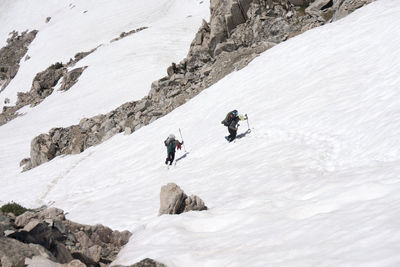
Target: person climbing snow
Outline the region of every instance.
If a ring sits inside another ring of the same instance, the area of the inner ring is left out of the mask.
[[[176,148],[181,149],[181,145],[185,142],[180,142],[177,140],[175,140],[175,135],[171,134],[170,134],[168,138],[164,141],[165,146],[167,147],[167,157],[165,161],[165,164],[169,164],[167,163],[170,162],[169,165],[172,165],[173,161],[174,161]]]
[[[230,135],[225,137],[229,143],[230,142],[231,142],[236,138],[237,132],[239,126],[238,122],[241,120],[247,120],[247,115],[245,118],[243,115],[239,114],[237,110],[233,110],[226,115],[225,119],[221,122],[223,125],[228,127],[229,134]]]

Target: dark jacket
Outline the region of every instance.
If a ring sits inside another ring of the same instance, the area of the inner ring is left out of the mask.
[[[238,118],[240,117],[235,117],[231,118],[231,121],[228,127],[229,129],[234,130],[236,131],[237,129],[237,125],[240,119]]]
[[[176,149],[176,148],[178,145],[182,145],[184,143],[179,142],[179,141],[174,139],[170,140],[169,141],[169,137],[165,142],[166,147],[167,145],[167,150],[168,154],[170,153],[174,153]]]

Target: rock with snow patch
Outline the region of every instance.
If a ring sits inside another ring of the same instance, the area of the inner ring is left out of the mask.
[[[63,78],[61,86],[59,90],[64,91],[66,91],[70,89],[78,80],[78,79],[86,68],[88,67],[86,66],[84,67],[76,68],[65,73]]]
[[[160,204],[159,215],[166,214],[178,214],[189,211],[194,210],[200,211],[201,210],[206,210],[207,208],[202,200],[198,197],[193,195],[188,197],[180,187],[174,183],[169,183],[161,188],[160,199]]]
[[[28,50],[28,47],[35,37],[38,32],[37,29],[29,32],[27,31],[18,34],[18,32],[14,31],[10,33],[11,37],[7,41],[7,45],[0,49],[0,92],[5,89],[5,88],[16,75],[19,69],[19,65],[20,61],[25,54]]]

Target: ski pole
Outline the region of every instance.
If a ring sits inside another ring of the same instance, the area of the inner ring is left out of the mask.
[[[248,117],[246,113],[245,116],[247,123],[249,132],[250,130],[251,132],[249,125]]]
[[[187,152],[185,146],[184,142],[183,141],[182,132],[181,134],[181,129],[179,128],[180,135],[182,140],[185,153]]]

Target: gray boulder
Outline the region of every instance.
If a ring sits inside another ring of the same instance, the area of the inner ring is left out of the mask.
[[[202,199],[201,200],[198,196],[192,195],[185,199],[185,207],[183,212],[192,211],[198,211],[207,210],[207,208],[205,205],[205,204]]]
[[[41,246],[36,244],[26,244],[12,238],[0,237],[0,258],[1,262],[0,266],[24,266],[25,259],[26,257],[31,258],[34,256],[42,256],[48,259],[55,261],[55,259],[50,252]]]
[[[202,200],[198,197],[193,195],[188,197],[180,187],[174,183],[169,183],[161,188],[160,199],[160,204],[159,215],[166,214],[179,214],[183,212],[192,211],[190,210],[196,211],[207,210],[207,208]]]
[[[25,227],[30,221],[31,220],[36,217],[36,215],[35,213],[30,211],[27,211],[22,214],[16,217],[15,221],[15,225],[18,227]]]
[[[164,214],[179,214],[183,212],[185,208],[185,200],[187,196],[186,195],[180,187],[174,183],[169,183],[161,188],[160,199],[160,206],[159,215]]]

